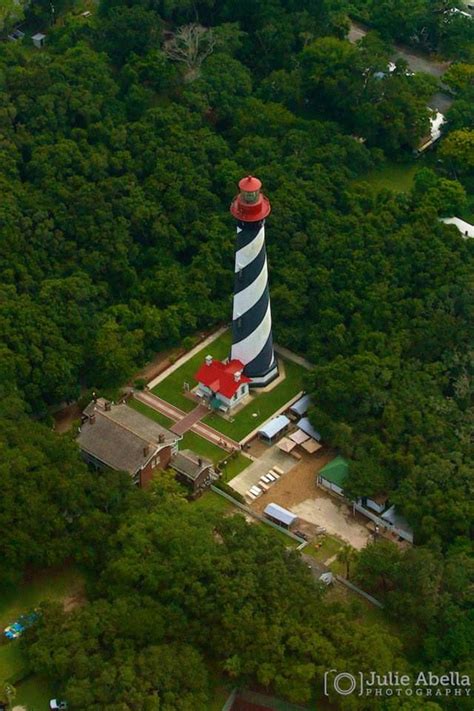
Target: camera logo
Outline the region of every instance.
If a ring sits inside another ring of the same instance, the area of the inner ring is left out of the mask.
[[[353,674],[346,672],[338,672],[334,669],[324,672],[324,693],[327,697],[333,691],[342,696],[347,696],[353,693],[357,687],[357,682],[356,678]]]

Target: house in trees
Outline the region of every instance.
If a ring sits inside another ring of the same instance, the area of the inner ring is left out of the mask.
[[[327,489],[340,495],[344,495],[344,484],[348,476],[349,466],[347,460],[341,456],[337,456],[327,464],[319,471],[318,478],[318,484]]]
[[[86,462],[98,468],[109,468],[128,472],[137,486],[144,487],[150,482],[155,469],[165,469],[170,465],[171,459],[178,451],[178,441],[182,438],[124,404],[114,404],[100,397],[90,403],[83,412],[79,434],[77,440],[83,457]]]
[[[197,494],[209,487],[215,477],[216,478],[212,461],[198,455],[189,449],[185,449],[176,453],[172,458],[170,464],[171,468],[176,472],[176,479],[187,486],[191,490],[193,494]]]
[[[223,362],[214,359],[209,355],[205,357],[205,362],[194,376],[198,383],[196,391],[197,396],[208,402],[213,409],[227,412],[233,409],[245,399],[249,392],[249,384],[252,380],[243,374],[244,364],[236,359]]]

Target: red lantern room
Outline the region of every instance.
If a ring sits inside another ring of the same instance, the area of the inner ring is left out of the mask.
[[[269,200],[260,192],[262,184],[260,180],[252,176],[248,176],[239,181],[240,193],[234,199],[231,204],[230,210],[232,214],[237,220],[247,222],[254,222],[262,220],[270,214],[271,208]]]

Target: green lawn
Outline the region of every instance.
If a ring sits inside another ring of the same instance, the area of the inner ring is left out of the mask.
[[[227,482],[229,481],[239,474],[253,462],[250,459],[241,453],[239,453],[235,458],[229,459],[227,465],[222,467],[222,475],[221,477],[222,481]]]
[[[414,177],[417,171],[421,169],[422,165],[419,160],[403,164],[389,162],[380,167],[370,171],[365,175],[356,179],[355,184],[368,183],[374,187],[380,189],[386,188],[396,192],[407,192],[412,188]]]
[[[55,696],[48,682],[37,675],[32,675],[16,687],[16,695],[15,704],[26,706],[27,711],[47,711],[49,708],[49,700]]]
[[[179,443],[179,450],[190,449],[197,454],[211,460],[216,464],[222,460],[226,455],[226,451],[195,433],[191,431],[187,431],[183,436],[183,438]]]
[[[2,641],[2,645],[0,648],[0,685],[7,681],[11,681],[11,683],[16,683],[17,678],[22,678],[27,671],[24,659],[19,646],[19,640],[11,641]]]
[[[197,507],[207,511],[217,519],[230,512],[238,510],[226,499],[213,491],[208,491],[197,499],[197,500],[190,503],[193,507]]]
[[[194,379],[194,375],[204,361],[205,355],[210,354],[215,358],[221,360],[229,356],[231,344],[231,332],[227,331],[212,343],[201,350],[155,387],[152,390],[153,393],[186,412],[191,411],[196,406],[195,402],[186,398],[183,392],[183,383],[187,381],[192,389],[197,384]]]
[[[204,422],[237,441],[241,440],[259,425],[268,419],[281,407],[304,388],[304,376],[308,373],[305,369],[293,362],[285,361],[286,377],[281,383],[268,392],[258,394],[249,404],[236,414],[233,423],[216,414],[210,414],[204,418]]]
[[[172,420],[161,413],[155,410],[142,402],[133,398],[128,401],[128,405],[137,411],[144,415],[153,420],[164,427],[169,428],[173,424],[173,420]]]
[[[325,535],[323,539],[319,539],[322,543],[321,547],[317,548],[313,542],[304,548],[304,553],[310,555],[319,561],[323,562],[334,555],[336,555],[343,546],[342,542],[336,538],[328,535]]]
[[[21,583],[13,589],[3,590],[0,596],[0,630],[14,621],[22,614],[32,610],[45,600],[58,601],[68,596],[77,596],[83,594],[84,578],[76,568],[69,567],[62,569],[45,570],[34,575],[32,579]],[[28,672],[20,647],[20,641],[2,641],[0,648],[0,685],[9,679],[15,686],[17,693],[15,704],[24,705],[30,711],[48,711],[48,702],[51,697],[51,691],[47,683],[35,676],[31,676],[19,682]]]
[[[75,594],[83,589],[84,580],[82,574],[75,568],[69,567],[64,569],[45,570],[35,576],[32,580],[19,584],[14,590],[4,591],[0,594],[0,628],[2,629],[23,613],[30,611],[42,601],[51,600],[60,600],[69,594]]]

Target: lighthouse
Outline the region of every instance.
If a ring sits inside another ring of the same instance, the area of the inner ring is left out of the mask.
[[[233,307],[231,360],[239,360],[244,366],[243,374],[250,379],[250,387],[263,387],[278,376],[278,367],[274,353],[272,334],[272,326],[265,238],[265,220],[271,210],[270,202],[261,192],[261,181],[254,177],[248,175],[239,182],[239,193],[232,202],[230,210],[237,221]]]

